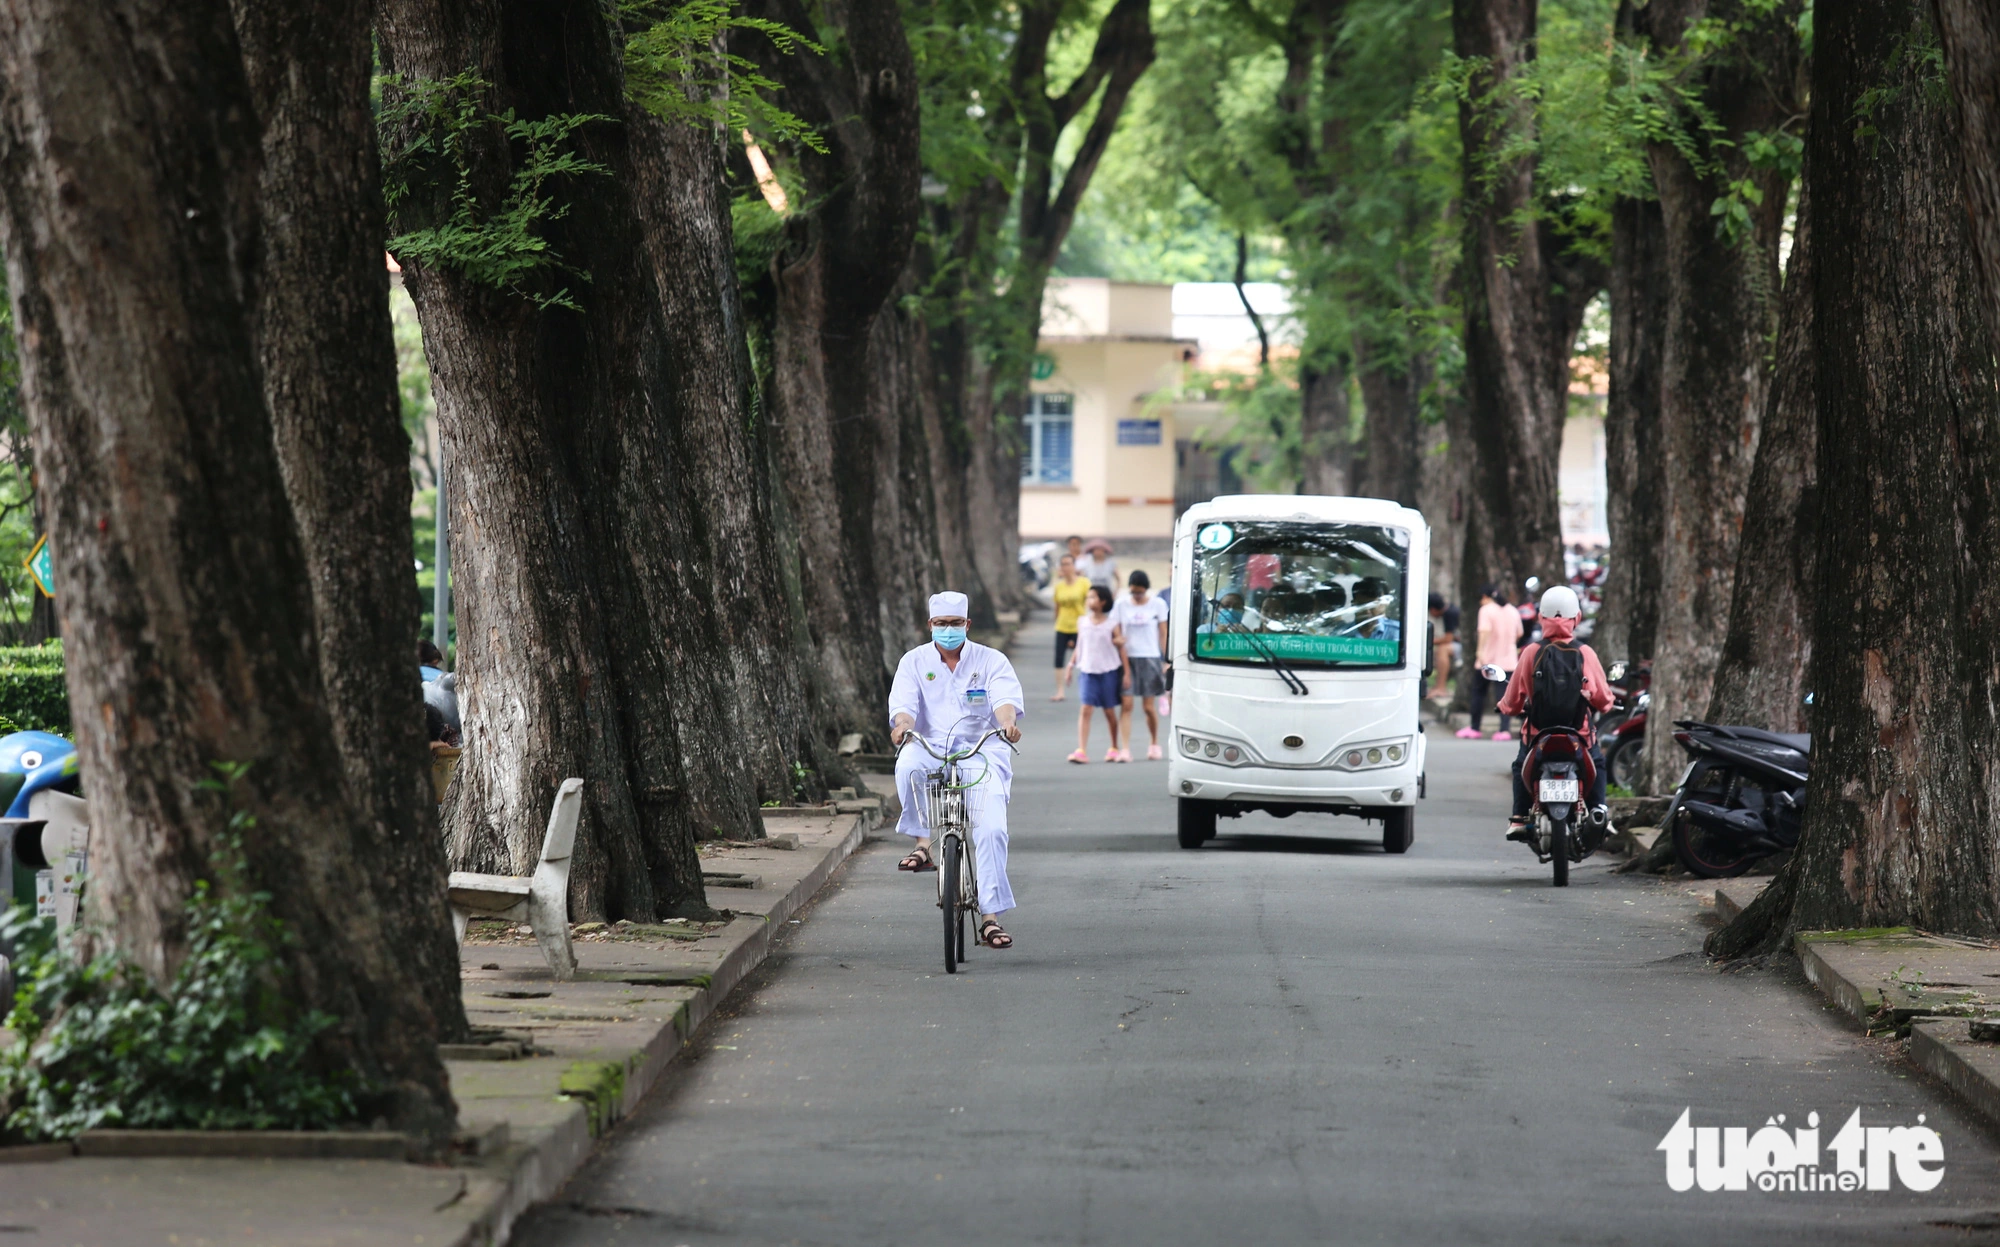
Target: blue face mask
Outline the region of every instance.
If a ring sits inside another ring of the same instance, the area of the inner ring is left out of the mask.
[[[953,625],[955,626],[932,626],[932,635],[934,642],[944,650],[956,650],[962,647],[967,637],[966,627]]]
[[[1217,620],[1220,625],[1227,626],[1232,626],[1240,624],[1242,619],[1242,613],[1241,609],[1219,608],[1217,612]]]

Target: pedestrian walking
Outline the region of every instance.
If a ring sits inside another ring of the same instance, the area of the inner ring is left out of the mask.
[[[1100,585],[1110,590],[1115,597],[1118,591],[1118,570],[1111,544],[1100,538],[1085,544],[1083,557],[1077,561],[1077,569],[1090,583]]]
[[[1127,671],[1123,635],[1112,616],[1114,601],[1111,591],[1100,585],[1088,585],[1086,595],[1087,613],[1080,619],[1071,664],[1076,671],[1081,705],[1078,723],[1078,747],[1067,759],[1074,764],[1088,763],[1088,740],[1093,709],[1102,710],[1111,742],[1103,760],[1116,763],[1127,759],[1121,755],[1119,716],[1122,689]]]
[[[1090,581],[1077,572],[1073,555],[1064,554],[1059,561],[1058,575],[1052,588],[1055,611],[1055,689],[1051,701],[1064,701],[1071,672],[1070,656],[1077,639],[1079,621],[1085,611]]]
[[[1123,632],[1129,676],[1121,711],[1121,731],[1124,760],[1131,761],[1130,745],[1133,738],[1132,715],[1134,699],[1141,705],[1149,732],[1148,760],[1162,760],[1163,752],[1159,743],[1159,711],[1155,699],[1165,692],[1164,653],[1167,631],[1167,613],[1161,600],[1150,594],[1150,579],[1146,572],[1136,568],[1128,577],[1129,592],[1114,608],[1113,617]]]
[[[1519,613],[1506,604],[1504,595],[1496,584],[1482,586],[1480,610],[1477,619],[1477,650],[1473,667],[1467,674],[1472,681],[1470,688],[1470,724],[1456,734],[1459,738],[1476,739],[1482,735],[1481,725],[1488,698],[1497,699],[1506,686],[1506,680],[1490,681],[1483,672],[1489,667],[1496,668],[1509,678],[1518,664],[1522,627]],[[1508,715],[1500,713],[1499,728],[1491,738],[1497,741],[1511,740]]]

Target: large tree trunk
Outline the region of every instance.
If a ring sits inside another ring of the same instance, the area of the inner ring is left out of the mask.
[[[649,133],[628,123],[620,57],[601,9],[585,0],[464,15],[445,0],[392,0],[378,14],[384,61],[409,84],[477,71],[480,109],[533,120],[554,115],[607,115],[571,135],[577,153],[608,171],[561,185],[566,215],[542,222],[549,247],[589,281],[561,278],[579,307],[546,306],[473,279],[450,264],[403,264],[424,329],[447,460],[467,747],[445,813],[456,861],[524,873],[538,853],[552,792],[564,776],[582,776],[587,809],[572,873],[572,914],[595,918],[707,913],[693,840],[700,833],[754,834],[756,789],[742,753],[716,729],[713,709],[733,694],[730,623],[715,616],[711,572],[686,554],[704,545],[680,488],[689,431],[677,426],[674,348],[636,203],[633,147]],[[469,136],[474,194],[495,200],[512,177],[515,156],[491,121]],[[411,168],[412,190],[396,225],[405,230],[441,220],[454,171]],[[559,274],[530,274],[525,280],[555,294]]]
[[[243,844],[252,885],[270,893],[272,911],[297,938],[281,951],[287,1003],[342,1019],[318,1041],[318,1060],[356,1072],[382,1090],[382,1110],[398,1127],[441,1143],[456,1117],[437,1049],[439,1023],[398,935],[392,915],[414,889],[385,884],[349,796],[314,639],[313,595],[273,441],[253,332],[257,286],[259,128],[226,0],[113,0],[91,5],[15,0],[0,10],[0,230],[22,349],[23,381],[54,543],[78,747],[93,809],[92,909],[151,976],[165,980],[187,948],[183,908],[237,808],[257,820]],[[204,784],[220,760],[249,766],[227,794]]]
[[[1809,612],[1814,554],[1820,539],[1815,481],[1817,412],[1814,389],[1812,242],[1808,182],[1802,179],[1793,247],[1786,271],[1773,376],[1748,489],[1729,621],[1705,721],[1752,725],[1781,733],[1808,730],[1805,678],[1812,651]]]
[[[1944,52],[1952,96],[1957,106],[1963,145],[1965,198],[1989,303],[1989,319],[2000,331],[2000,10],[1988,0],[1933,0],[1935,23]]]
[[[806,182],[811,209],[789,218],[784,249],[775,257],[772,402],[798,534],[808,618],[838,729],[882,740],[888,676],[900,654],[885,651],[882,615],[886,610],[901,631],[922,611],[923,587],[909,597],[887,601],[875,534],[883,509],[894,515],[898,500],[880,496],[883,437],[870,350],[874,323],[906,267],[918,223],[921,173],[915,67],[899,14],[893,7],[861,4],[827,12],[828,34],[796,0],[764,0],[751,11],[835,47],[826,57],[782,53],[757,37],[767,72],[786,85],[785,105],[816,126],[828,150],[822,153],[801,145],[791,153]]]
[[[1928,42],[1926,10],[1905,0],[1868,0],[1821,9],[1815,31],[1809,154],[1818,489],[1839,504],[1839,522],[1821,526],[1815,565],[1810,683],[1815,697],[1813,770],[1804,835],[1794,859],[1739,920],[1710,939],[1718,955],[1780,945],[1792,931],[1902,924],[1985,937],[2000,933],[1993,830],[2000,785],[1990,743],[2000,731],[1990,696],[2000,593],[1987,565],[2000,537],[2000,415],[1990,326],[1960,192],[1960,154],[1950,114],[1926,89],[1924,62],[1901,51]],[[1851,121],[1864,92],[1876,99],[1868,134]]]
[[[794,763],[804,763],[821,777],[846,779],[828,737],[835,723],[808,636],[806,594],[793,574],[781,534],[796,534],[786,495],[778,485],[770,422],[756,419],[755,385],[745,337],[746,318],[736,280],[727,190],[724,180],[726,134],[634,115],[633,173],[646,250],[662,300],[667,353],[674,363],[660,378],[672,402],[666,413],[682,500],[713,592],[715,611],[730,640],[722,652],[731,674],[719,724],[704,725],[738,750],[758,802],[819,796],[819,783],[796,794]],[[755,834],[755,821],[731,834]]]
[[[1583,305],[1560,275],[1560,243],[1545,228],[1525,228],[1538,207],[1533,158],[1523,155],[1502,162],[1496,154],[1509,144],[1532,140],[1536,129],[1532,102],[1518,94],[1518,82],[1535,59],[1536,0],[1454,0],[1453,27],[1457,54],[1479,65],[1460,111],[1466,216],[1465,383],[1493,577],[1514,587],[1530,575],[1558,584],[1564,572],[1558,498],[1558,460],[1567,407],[1568,359]]]
[[[366,858],[380,863],[383,890],[396,896],[385,912],[392,944],[405,952],[446,1037],[465,1032],[459,953],[447,916],[446,867],[432,790],[421,693],[411,671],[420,621],[411,557],[409,440],[402,424],[382,241],[386,235],[370,89],[372,42],[366,9],[332,0],[300,0],[286,5],[234,0],[235,20],[262,133],[262,272],[255,324],[275,442],[312,582],[321,674]]]
[[[1332,357],[1300,365],[1299,380],[1300,402],[1299,493],[1317,495],[1345,495],[1351,491],[1353,451],[1351,430],[1352,416],[1347,372],[1338,358]]]
[[[1737,146],[1715,147],[1716,170],[1705,176],[1671,143],[1657,143],[1648,151],[1665,227],[1668,293],[1661,361],[1661,473],[1664,523],[1660,607],[1651,690],[1652,715],[1662,723],[1706,711],[1727,625],[1744,502],[1770,377],[1766,359],[1777,313],[1778,251],[1787,188],[1782,173],[1752,168]],[[1699,76],[1703,99],[1722,140],[1739,145],[1745,133],[1776,131],[1791,115],[1790,93],[1798,52],[1789,9],[1762,20],[1748,16],[1734,0],[1652,0],[1647,15],[1656,46],[1678,51],[1685,32],[1696,23],[1716,20],[1737,23],[1747,53],[1720,59]],[[1741,239],[1723,238],[1712,208],[1730,183],[1745,180],[1762,192]],[[1647,735],[1647,763],[1638,780],[1647,790],[1677,770],[1682,752],[1667,731]]]
[[[1607,508],[1611,558],[1592,645],[1606,661],[1646,659],[1652,657],[1659,609],[1662,528],[1660,451],[1661,351],[1666,313],[1665,228],[1657,201],[1621,197],[1612,210],[1610,377],[1605,421]]]
[[[883,653],[894,658],[929,639],[924,610],[914,608],[935,586],[960,583],[950,572],[946,552],[957,544],[957,534],[946,529],[947,518],[937,498],[938,464],[933,460],[944,452],[933,431],[939,427],[938,390],[923,315],[911,307],[919,290],[913,267],[906,270],[893,295],[873,323],[868,351],[871,374],[869,418],[876,428],[878,518],[875,527],[875,566],[880,570],[879,627]]]
[[[1422,359],[1396,364],[1361,368],[1358,379],[1364,406],[1366,458],[1366,476],[1357,491],[1365,495],[1393,500],[1407,506],[1416,506],[1419,493],[1419,455],[1422,393],[1429,380]]]

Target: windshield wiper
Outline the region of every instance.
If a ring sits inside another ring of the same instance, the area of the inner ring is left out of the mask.
[[[1283,663],[1272,650],[1258,639],[1256,634],[1245,629],[1238,634],[1244,636],[1253,649],[1268,662],[1271,668],[1286,684],[1290,693],[1297,695],[1308,695],[1308,688],[1301,678],[1290,668]]]

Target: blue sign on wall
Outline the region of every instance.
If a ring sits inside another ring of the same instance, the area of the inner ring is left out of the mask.
[[[1117,422],[1117,445],[1161,445],[1161,420],[1122,419]]]

